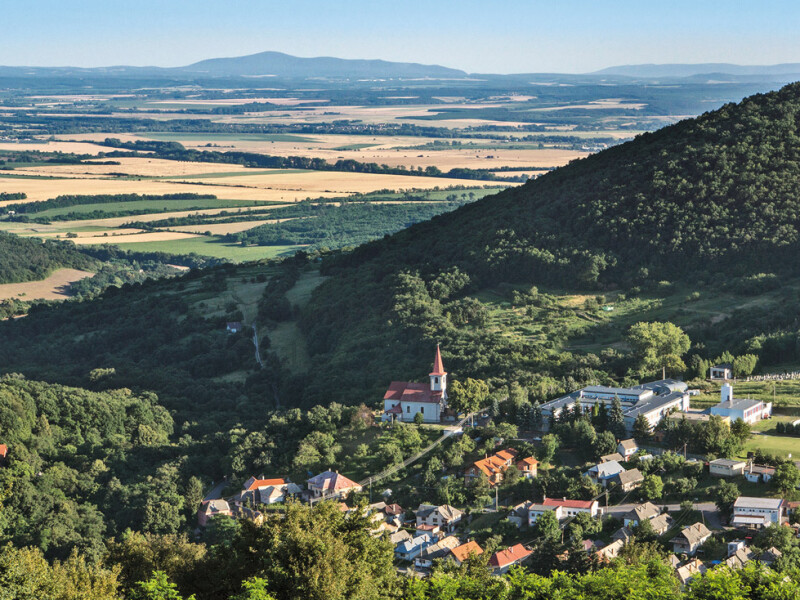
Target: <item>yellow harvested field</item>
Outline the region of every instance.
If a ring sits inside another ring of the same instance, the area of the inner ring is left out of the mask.
[[[406,190],[413,189],[431,189],[435,187],[461,186],[475,183],[467,180],[398,175],[390,175],[333,171],[306,171],[299,173],[277,171],[273,174],[232,176],[213,180],[225,183],[229,186],[243,186],[235,189],[246,189],[252,194],[244,195],[240,194],[236,198],[249,199],[257,197],[257,190],[263,190],[265,193],[283,191],[287,194],[296,193],[304,198],[308,196],[327,196],[370,192],[382,189]],[[215,193],[216,186],[207,186],[206,193]],[[180,181],[179,177],[169,181]],[[235,196],[223,196],[232,198]]]
[[[123,173],[131,176],[154,177],[169,177],[205,174],[209,173],[247,171],[247,168],[241,165],[222,165],[214,163],[176,161],[152,158],[129,158],[114,158],[119,165],[84,164],[76,165],[46,165],[19,169],[15,172],[43,175],[65,176],[69,175],[88,176],[92,177],[105,176],[111,173]]]
[[[91,143],[62,141],[52,141],[41,143],[22,143],[0,142],[0,150],[13,151],[20,151],[59,152],[96,155],[102,152],[109,152],[116,149]],[[100,141],[109,136],[103,136]]]
[[[76,238],[72,240],[78,245],[89,245],[111,243],[115,244],[122,243],[130,243],[151,242],[168,241],[199,237],[195,234],[166,231],[161,231],[142,233],[125,233],[128,231],[135,231],[137,230],[116,230],[113,234],[108,236],[98,235]]]
[[[27,201],[42,201],[61,195],[81,194],[88,195],[115,194],[164,194],[183,193],[212,194],[221,199],[237,199],[255,201],[282,201],[293,202],[305,199],[312,193],[316,196],[330,197],[340,195],[344,190],[335,189],[335,185],[322,187],[335,190],[328,193],[318,192],[318,182],[309,189],[305,189],[301,178],[306,174],[302,174],[292,182],[282,181],[283,187],[272,186],[256,187],[252,186],[240,187],[221,185],[216,183],[204,185],[190,183],[186,184],[164,180],[126,180],[82,178],[78,179],[44,179],[4,178],[0,173],[0,189],[5,192],[23,192],[27,194]],[[388,186],[383,182],[375,180],[373,190]],[[443,180],[427,179],[429,183],[426,187],[432,187]],[[361,177],[381,177],[344,173],[357,179]],[[414,183],[409,181],[404,187],[415,187]],[[370,188],[371,181],[359,187]],[[11,204],[17,201],[7,201],[0,205]],[[408,177],[414,181],[425,178]],[[228,180],[213,179],[214,183]],[[360,188],[355,185],[346,187]]]
[[[20,283],[0,284],[0,300],[16,298],[22,300],[58,300],[70,297],[67,288],[70,283],[92,276],[94,273],[73,269],[59,269],[44,280]]]
[[[263,220],[257,220],[228,223],[220,223],[180,226],[170,227],[169,230],[178,232],[202,234],[209,232],[215,235],[222,235],[244,231],[262,225],[282,222],[292,219],[267,219]]]

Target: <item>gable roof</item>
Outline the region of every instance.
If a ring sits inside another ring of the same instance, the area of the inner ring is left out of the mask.
[[[566,508],[575,508],[590,509],[596,501],[571,500],[565,499],[555,499],[544,497],[542,504],[544,506],[554,506],[552,507],[560,506]]]
[[[639,521],[652,519],[660,515],[660,509],[650,502],[646,502],[639,505],[623,516],[627,519],[637,520]]]
[[[698,574],[702,574],[706,572],[706,568],[700,559],[693,559],[677,569],[676,570],[676,574],[679,580],[682,584],[686,584],[691,579]]]
[[[601,463],[613,461],[621,461],[625,459],[619,452],[615,452],[610,454],[606,455],[600,457],[600,461]]]
[[[449,505],[443,505],[437,506],[425,504],[421,504],[415,512],[415,515],[420,518],[425,519],[433,513],[435,512],[447,522],[459,518],[463,515],[462,511]]]
[[[263,479],[259,479],[252,477],[246,481],[243,488],[246,491],[251,491],[262,488],[273,486],[281,486],[287,484],[283,478]]]
[[[638,449],[638,446],[634,438],[630,438],[632,439],[621,440],[617,446],[621,446],[625,450],[629,450]]]
[[[653,529],[657,532],[663,531],[669,528],[672,524],[673,520],[671,516],[667,513],[663,513],[652,519],[650,521]]]
[[[442,398],[442,393],[438,391],[431,391],[429,384],[393,381],[384,396],[384,400],[395,400],[409,402],[439,403]]]
[[[397,515],[403,514],[404,510],[397,504],[390,504],[385,506],[384,510],[385,514],[392,516]]]
[[[360,485],[346,477],[338,473],[328,470],[307,480],[309,484],[326,492],[334,491],[353,488],[361,489]]]
[[[209,516],[213,516],[219,514],[229,514],[231,510],[228,502],[223,499],[214,499],[202,502],[203,506],[202,511]]]
[[[451,549],[450,552],[459,562],[463,562],[468,559],[471,554],[477,556],[483,553],[483,549],[478,545],[476,541],[473,540]]]
[[[454,536],[447,536],[436,543],[424,549],[420,555],[420,558],[431,560],[443,557],[453,549],[458,547],[460,543],[459,539]]]
[[[600,463],[590,468],[588,472],[595,472],[598,478],[607,478],[612,477],[625,470],[619,462],[613,460],[606,462]]]
[[[532,554],[532,551],[527,549],[521,544],[517,544],[513,546],[493,554],[489,561],[489,565],[496,568],[503,568],[509,565],[517,563],[523,560]]]
[[[680,534],[672,539],[680,542],[687,541],[691,545],[699,544],[706,538],[712,534],[702,522],[698,522],[689,526],[688,526],[681,531]]]
[[[630,470],[620,472],[617,476],[621,485],[624,485],[632,483],[638,483],[643,481],[644,477],[637,467]]]
[[[539,464],[538,460],[531,456],[530,456],[517,461],[517,465],[521,465],[523,466],[527,465],[534,466]]]
[[[444,369],[440,351],[440,347],[437,343],[437,345],[433,369],[430,375],[435,376],[443,376],[447,374]]]

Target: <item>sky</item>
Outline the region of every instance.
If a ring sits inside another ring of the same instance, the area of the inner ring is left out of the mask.
[[[245,55],[270,50],[301,56],[334,56],[344,58],[369,58],[442,65],[477,73],[561,72],[582,73],[622,64],[727,62],[750,65],[800,62],[800,1],[681,0],[591,0],[402,0],[285,0],[281,2],[240,0],[26,0],[22,2],[0,0],[0,66],[96,66],[129,65],[180,66],[208,58]]]

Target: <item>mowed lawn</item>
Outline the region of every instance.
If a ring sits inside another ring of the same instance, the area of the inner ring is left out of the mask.
[[[242,262],[272,258],[284,255],[292,254],[303,246],[243,246],[223,242],[221,236],[200,236],[184,239],[134,243],[124,243],[114,244],[125,250],[148,252],[155,251],[176,254],[186,254],[195,253],[201,255],[227,259],[233,262]]]
[[[742,457],[746,457],[748,451],[754,451],[759,448],[764,452],[784,456],[790,456],[794,458],[800,457],[800,437],[763,435],[754,435],[748,440],[742,453]]]

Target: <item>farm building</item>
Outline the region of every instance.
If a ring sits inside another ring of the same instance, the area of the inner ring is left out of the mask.
[[[780,524],[783,520],[785,507],[783,499],[763,498],[758,498],[741,496],[734,502],[733,509],[733,517],[731,523],[735,526],[742,526],[750,528],[760,528],[769,526],[775,524]]]

